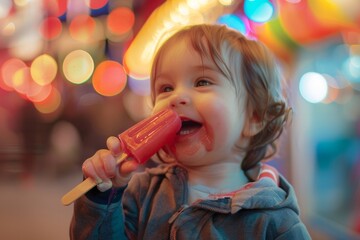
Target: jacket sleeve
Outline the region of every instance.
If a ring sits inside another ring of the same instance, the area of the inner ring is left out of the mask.
[[[70,226],[70,239],[76,240],[114,239],[127,239],[125,232],[124,214],[123,213],[121,201],[124,189],[112,189],[106,192],[102,193],[95,188],[88,193],[80,198],[75,202],[73,215]]]
[[[311,240],[311,238],[305,226],[302,222],[299,222],[291,227],[290,229],[276,238],[276,240],[286,240],[290,239],[295,240]]]

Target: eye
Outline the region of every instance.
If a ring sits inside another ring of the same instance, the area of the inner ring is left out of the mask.
[[[162,88],[162,92],[169,92],[173,91],[173,87],[169,86],[165,86]]]
[[[199,87],[212,85],[212,84],[209,80],[203,79],[201,79],[197,81],[195,85],[197,86],[195,87]]]
[[[169,92],[173,91],[173,87],[169,85],[164,85],[159,87],[157,92],[160,93]]]

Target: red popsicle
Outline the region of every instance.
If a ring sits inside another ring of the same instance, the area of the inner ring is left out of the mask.
[[[181,127],[181,121],[177,113],[170,109],[166,109],[140,122],[119,135],[122,145],[122,149],[127,155],[132,157],[140,163],[144,163],[145,162],[162,147],[166,144],[170,144],[174,139],[175,135]]]
[[[144,163],[162,147],[166,144],[171,144],[174,139],[176,134],[181,129],[181,121],[179,116],[171,109],[167,108],[149,117],[138,123],[119,135],[119,138],[121,142],[123,153],[117,160],[117,164],[121,163],[124,160],[130,156],[140,163]],[[97,184],[91,177],[86,179],[63,196],[61,200],[62,204],[69,205],[92,188]]]

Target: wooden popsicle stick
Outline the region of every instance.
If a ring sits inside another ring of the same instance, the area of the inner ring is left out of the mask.
[[[63,196],[61,200],[62,204],[66,206],[71,204],[72,203],[77,199],[83,195],[95,186],[98,184],[91,178],[86,178],[85,180],[76,186],[71,190]]]
[[[61,199],[61,203],[66,206],[70,205],[72,203],[80,197],[86,193],[95,186],[97,185],[96,181],[94,179],[90,178],[86,178],[85,180],[76,186],[62,197]],[[125,153],[122,153],[117,159],[117,165],[119,164],[127,158],[129,156]]]

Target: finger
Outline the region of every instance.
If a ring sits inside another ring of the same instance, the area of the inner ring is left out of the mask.
[[[122,152],[121,146],[121,142],[120,142],[119,138],[112,136],[107,139],[106,144],[108,148],[114,156],[119,156]]]
[[[96,157],[92,158],[91,160],[97,175],[105,181],[115,176],[115,170],[116,168],[115,159],[108,150],[100,150],[96,153]]]
[[[99,176],[98,176],[92,163],[91,158],[88,159],[83,162],[82,167],[82,171],[85,177],[89,177],[95,180],[96,184],[97,183],[103,182],[102,181]]]

